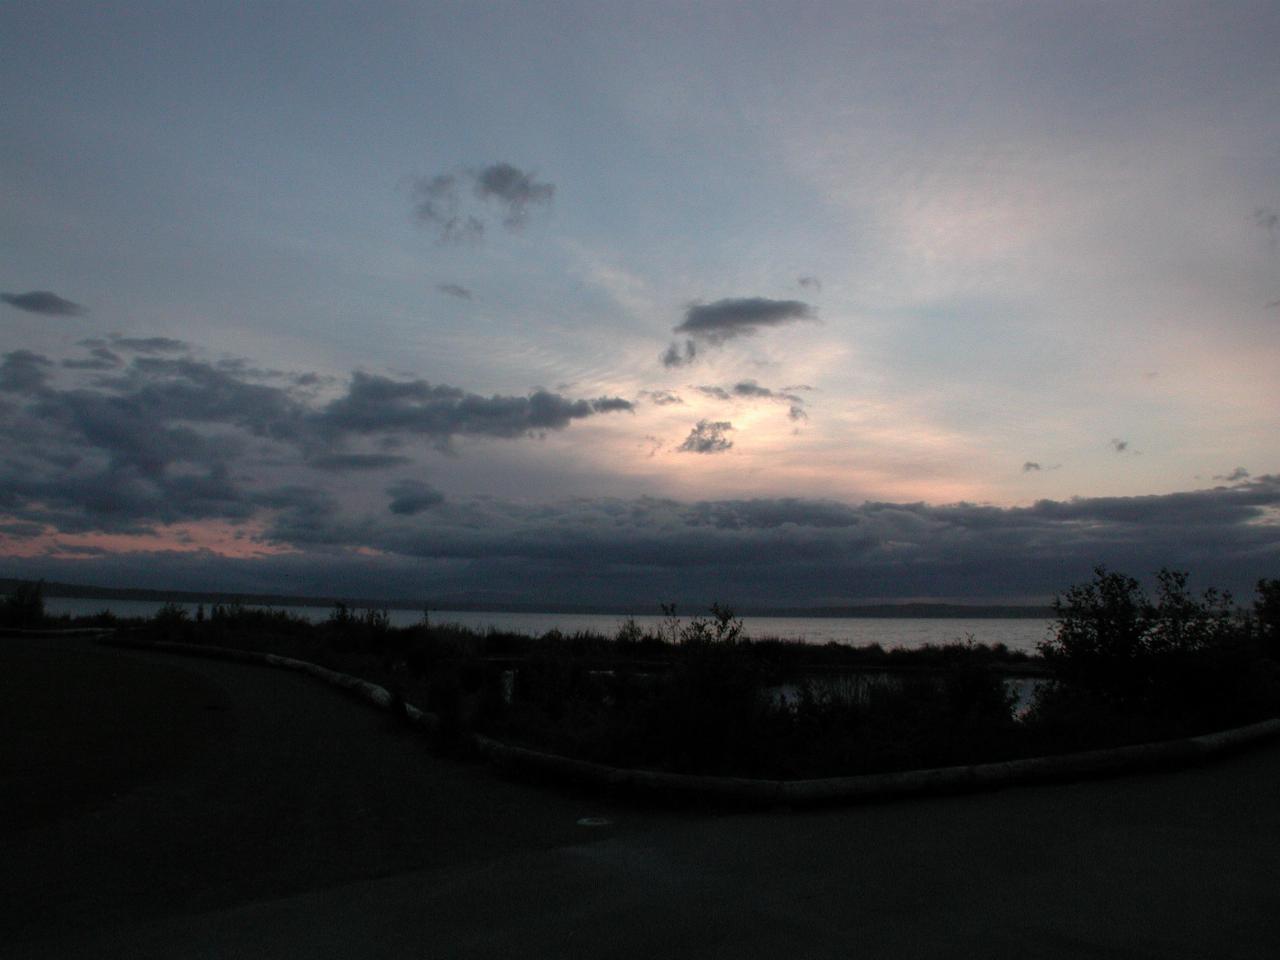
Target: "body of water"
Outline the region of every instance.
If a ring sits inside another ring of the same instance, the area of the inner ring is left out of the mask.
[[[831,642],[858,646],[878,643],[884,647],[918,648],[927,644],[939,645],[968,639],[991,645],[1002,643],[1011,649],[1034,652],[1037,644],[1048,636],[1051,621],[1039,619],[973,618],[890,618],[744,617],[744,634],[753,638],[794,639],[816,644]],[[628,616],[604,614],[521,613],[430,610],[430,621],[435,624],[453,623],[481,631],[492,629],[535,635],[558,629],[561,633],[590,632],[613,636]],[[88,616],[107,609],[119,617],[150,617],[163,606],[163,602],[72,598],[45,598],[46,611],[52,615]],[[285,607],[286,612],[318,622],[329,618],[332,607]],[[392,625],[407,626],[422,622],[422,611],[388,610]],[[642,631],[657,630],[665,620],[660,616],[635,616],[634,620]],[[197,604],[178,604],[194,616]]]

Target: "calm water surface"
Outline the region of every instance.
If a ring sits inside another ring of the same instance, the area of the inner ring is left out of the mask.
[[[928,644],[943,644],[972,637],[976,642],[990,644],[1003,643],[1012,649],[1034,652],[1037,643],[1047,637],[1051,621],[1036,619],[830,618],[788,617],[744,617],[745,633],[752,638],[786,638],[817,644],[832,642],[853,645],[878,643],[884,647],[916,648]],[[435,624],[453,623],[479,630],[493,629],[539,635],[555,629],[567,634],[586,631],[612,636],[626,619],[626,615],[486,612],[430,610],[430,621]],[[165,604],[159,602],[68,598],[47,598],[45,602],[49,614],[91,615],[106,609],[121,617],[149,617]],[[329,618],[331,607],[287,607],[289,613],[319,622]],[[422,622],[422,611],[390,610],[388,614],[393,625],[408,626]],[[655,630],[664,622],[661,616],[635,616],[635,621],[642,631]],[[194,616],[196,604],[180,604]]]

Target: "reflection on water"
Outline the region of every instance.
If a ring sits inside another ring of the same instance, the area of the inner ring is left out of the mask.
[[[850,671],[814,675],[799,681],[783,683],[765,688],[765,696],[776,705],[797,704],[804,695],[804,685],[821,696],[829,696],[837,701],[856,703],[864,702],[872,685],[898,682],[898,678],[891,673]],[[1018,718],[1024,717],[1031,707],[1036,690],[1045,680],[1033,677],[1005,677],[1005,688],[1014,694],[1013,715]]]

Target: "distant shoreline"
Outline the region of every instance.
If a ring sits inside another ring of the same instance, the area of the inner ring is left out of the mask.
[[[419,601],[398,599],[241,593],[237,592],[119,588],[45,581],[42,590],[47,598],[217,604],[239,604],[272,607],[329,607],[340,601],[352,608],[500,613],[532,613],[660,616],[659,603],[640,605],[583,605],[474,602],[446,597]],[[733,608],[739,616],[807,618],[1027,619],[1050,619],[1055,614],[1051,607],[1039,605],[1006,605],[911,602],[837,606],[793,607],[746,606]],[[0,593],[7,593],[24,580],[18,578],[0,578]],[[683,617],[707,612],[693,605],[681,605],[677,614]]]

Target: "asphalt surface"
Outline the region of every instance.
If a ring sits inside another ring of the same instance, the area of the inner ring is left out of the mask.
[[[11,957],[1100,957],[1280,957],[1280,746],[1271,745],[1197,769],[1140,777],[817,811],[746,813],[661,809],[583,792],[508,780],[487,767],[431,756],[417,735],[394,726],[386,715],[302,676],[258,667],[92,647],[85,642],[0,640],[0,692],[28,691],[0,710],[20,770],[0,770],[0,801],[18,810],[17,797],[43,797],[44,813],[0,822],[0,952]],[[84,776],[86,753],[123,752],[114,777]],[[59,748],[43,765],[31,761],[46,740]],[[99,733],[78,740],[66,730],[89,722]],[[87,683],[95,710],[72,710]],[[110,698],[147,708],[115,710]],[[141,756],[120,739],[147,743]]]

